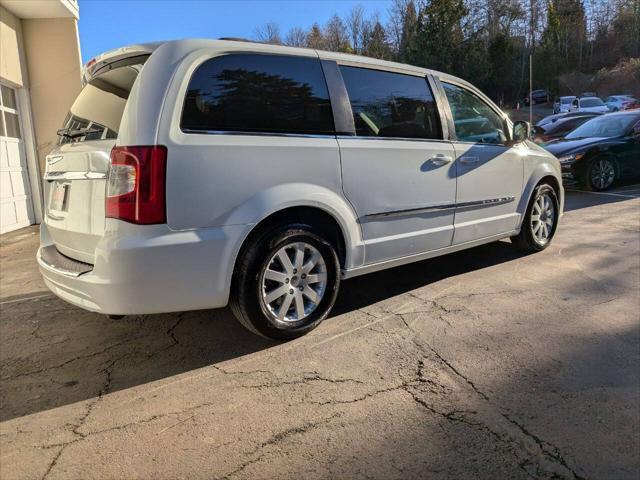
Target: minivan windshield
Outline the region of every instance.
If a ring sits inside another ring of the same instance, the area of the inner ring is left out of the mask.
[[[582,138],[601,137],[615,137],[624,135],[634,122],[638,120],[638,115],[617,114],[610,114],[591,119],[568,134],[565,138],[571,140]]]
[[[569,104],[577,97],[573,97],[569,96],[567,97],[561,97],[560,100],[561,104]]]
[[[107,71],[96,76],[85,85],[72,105],[60,132],[59,144],[90,140],[113,139],[117,136],[126,103],[134,83],[148,56],[148,55],[118,61],[113,64]]]

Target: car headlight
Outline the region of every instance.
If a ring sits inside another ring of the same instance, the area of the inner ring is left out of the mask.
[[[584,157],[584,153],[580,153],[576,154],[568,155],[560,157],[559,158],[560,163],[570,163],[579,160]]]

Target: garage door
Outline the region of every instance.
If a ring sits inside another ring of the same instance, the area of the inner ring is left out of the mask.
[[[25,149],[23,140],[21,120],[15,90],[5,85],[0,85],[0,233],[4,233],[33,223],[33,209],[29,185]]]

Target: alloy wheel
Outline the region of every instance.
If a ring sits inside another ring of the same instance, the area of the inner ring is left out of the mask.
[[[531,214],[531,225],[530,225],[533,236],[540,245],[545,245],[549,240],[551,236],[556,216],[556,209],[553,201],[548,193],[543,193],[536,198]]]
[[[318,306],[323,299],[327,283],[327,268],[325,260],[320,252],[311,244],[304,242],[297,242],[286,245],[278,250],[269,260],[266,267],[262,273],[260,281],[261,289],[261,300],[266,311],[276,322],[297,322],[310,315]]]
[[[599,190],[603,190],[608,188],[613,184],[615,177],[615,168],[611,161],[605,158],[596,159],[591,169],[590,178],[592,186]]]

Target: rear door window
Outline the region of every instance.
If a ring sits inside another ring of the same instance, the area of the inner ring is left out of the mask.
[[[189,83],[181,120],[181,127],[185,132],[219,131],[310,134],[334,134],[332,111],[327,88],[320,61],[316,58],[262,54],[230,54],[205,61],[196,69]]]
[[[395,138],[442,139],[436,104],[425,77],[415,76],[357,67],[341,66],[340,70],[346,87],[353,113],[357,136],[370,137]]]
[[[470,91],[459,86],[443,82],[442,84],[450,107],[454,123],[456,136],[458,141],[478,143],[499,144],[504,144],[507,139],[504,130],[503,118],[479,97]]]

